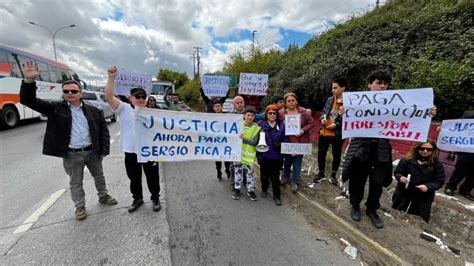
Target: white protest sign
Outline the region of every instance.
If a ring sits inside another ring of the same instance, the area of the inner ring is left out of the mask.
[[[241,73],[240,74],[239,89],[238,93],[244,95],[254,95],[263,96],[267,95],[268,87],[268,74]]]
[[[301,133],[301,122],[300,124],[301,115],[299,114],[292,115],[286,114],[284,123],[285,125],[285,135],[300,135]]]
[[[432,88],[423,88],[421,89],[411,89],[379,91],[347,92],[343,93],[344,112],[343,117],[342,134],[342,138],[357,137],[366,137],[396,139],[418,141],[425,141],[428,136],[429,127],[431,122],[430,110],[433,105],[433,92]]]
[[[242,141],[239,136],[242,131],[242,115],[236,114],[195,113],[143,108],[136,108],[136,122],[135,127],[136,133],[137,153],[139,162],[152,161],[175,161],[198,160],[229,161],[241,161]]]
[[[148,95],[151,93],[152,83],[152,78],[150,75],[143,73],[137,73],[129,72],[125,70],[119,70],[117,75],[114,81],[114,88],[116,95],[120,95],[129,96],[132,88],[139,87],[144,88]]]
[[[453,120],[443,120],[441,130],[438,137],[437,144],[438,148],[447,151],[461,152],[474,153],[474,119],[457,119]]]
[[[295,154],[300,155],[311,154],[312,152],[312,144],[310,143],[281,143],[281,153],[284,154]]]
[[[201,85],[203,89],[204,93],[207,97],[224,97],[226,96],[229,89],[229,76],[207,75],[203,75],[201,78]]]

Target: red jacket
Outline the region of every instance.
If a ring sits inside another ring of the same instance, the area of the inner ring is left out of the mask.
[[[306,109],[302,107],[298,107],[298,113],[301,114],[301,129],[303,130],[304,134],[298,137],[294,136],[289,136],[291,142],[294,143],[309,143],[310,141],[310,132],[314,125],[313,123],[313,119],[311,115],[307,113]],[[287,113],[286,109],[281,109],[279,112],[279,118],[283,121],[285,121],[285,114],[288,114]]]

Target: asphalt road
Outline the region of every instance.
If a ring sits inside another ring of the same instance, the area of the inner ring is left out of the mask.
[[[130,215],[126,210],[132,200],[123,163],[123,155],[119,149],[118,123],[109,123],[111,138],[111,155],[104,158],[104,170],[110,194],[118,199],[119,205],[105,206],[98,203],[93,181],[87,171],[84,184],[89,215],[85,221],[75,221],[74,208],[68,189],[68,179],[63,169],[61,159],[42,155],[41,150],[46,122],[36,122],[20,126],[12,130],[0,131],[0,180],[1,184],[0,203],[0,264],[104,264],[203,265],[275,265],[354,264],[334,241],[322,231],[309,225],[302,217],[283,202],[283,207],[276,206],[270,198],[252,201],[245,195],[238,201],[231,199],[231,192],[227,181],[217,181],[213,162],[201,161],[174,163],[160,163],[162,211],[153,213],[146,186],[144,190],[145,204],[136,212]],[[36,212],[38,221],[30,221]],[[29,217],[30,223],[22,226]]]

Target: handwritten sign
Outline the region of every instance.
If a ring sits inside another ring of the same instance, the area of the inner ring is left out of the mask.
[[[299,114],[292,115],[286,114],[285,117],[285,135],[300,135],[301,133],[301,122],[300,124],[301,115]]]
[[[208,75],[203,75],[201,78],[201,85],[203,89],[204,93],[207,97],[225,97],[227,94],[229,87],[229,78],[228,76]]]
[[[152,83],[152,78],[150,75],[143,73],[136,73],[130,72],[123,70],[119,70],[119,71],[115,79],[114,84],[115,94],[120,95],[129,96],[132,88],[139,87],[144,88],[148,95],[151,93]]]
[[[239,93],[239,94],[248,95],[256,95],[263,96],[267,95],[268,87],[268,74],[241,73],[240,72]]]
[[[281,143],[281,153],[284,154],[295,154],[299,155],[310,154],[312,153],[312,144],[310,143]]]
[[[144,108],[136,108],[137,117],[135,127],[138,159],[140,162],[151,161],[175,161],[198,160],[229,161],[241,161],[242,141],[239,136],[242,131],[242,115],[230,114],[190,113],[174,111]]]
[[[440,149],[447,151],[474,153],[474,119],[457,119],[453,120],[443,120],[441,130],[438,137],[437,144]]]
[[[429,114],[430,110],[433,105],[433,92],[432,88],[396,90],[380,91],[348,92],[343,92],[344,109],[342,131],[342,138],[357,137],[366,137],[423,141],[427,139],[431,117]]]

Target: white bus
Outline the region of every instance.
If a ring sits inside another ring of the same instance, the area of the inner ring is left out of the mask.
[[[37,62],[39,70],[39,76],[36,81],[37,85],[37,96],[42,99],[49,100],[58,101],[62,100],[62,92],[61,83],[66,80],[72,79],[79,80],[79,77],[70,68],[65,65],[49,59],[8,46],[0,44],[0,127],[5,128],[12,128],[16,126],[20,120],[35,118],[39,118],[41,114],[23,105],[19,101],[20,86],[23,78],[22,69],[22,64],[31,60]]]

